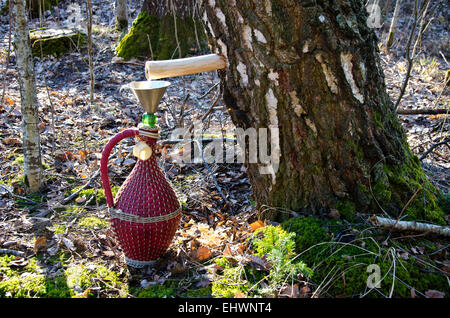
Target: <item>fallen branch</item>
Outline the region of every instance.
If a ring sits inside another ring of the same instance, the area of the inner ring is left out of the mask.
[[[6,186],[2,184],[0,184],[0,188],[1,187],[7,191],[11,196],[28,202],[32,204],[37,204],[39,203],[35,201],[25,197],[15,194]]]
[[[24,252],[8,249],[0,249],[0,254],[9,254],[20,257],[22,257],[26,254]]]
[[[435,143],[419,158],[420,162],[421,161],[431,152],[437,147],[443,144],[446,144],[450,142],[450,138],[447,138],[447,139],[440,142]]]
[[[72,200],[77,197],[80,192],[88,187],[89,187],[93,180],[97,178],[98,177],[100,173],[100,169],[98,169],[85,185],[84,185],[68,197],[63,199],[60,203],[61,205],[65,205],[66,204]]]
[[[401,108],[397,110],[397,114],[406,115],[427,115],[446,114],[449,110],[445,108],[437,108],[439,109],[433,108],[429,108],[409,109],[405,109]]]
[[[374,226],[393,229],[397,230],[412,231],[425,232],[429,232],[449,237],[450,235],[450,227],[424,223],[413,221],[398,221],[393,219],[385,218],[377,216],[371,216],[370,221]]]

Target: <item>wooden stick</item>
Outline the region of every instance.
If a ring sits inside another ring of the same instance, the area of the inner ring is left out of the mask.
[[[8,249],[0,249],[0,254],[10,254],[16,256],[21,257],[25,255],[25,253],[21,251],[19,251]]]
[[[397,114],[406,115],[422,115],[420,114],[427,115],[446,114],[449,110],[445,108],[429,108],[409,109],[405,109],[399,108],[401,109],[397,109]]]
[[[403,230],[423,232],[430,232],[444,236],[450,236],[450,227],[446,226],[441,226],[432,224],[428,224],[414,221],[398,221],[393,219],[376,216],[371,216],[370,220],[373,225],[381,227],[394,229],[399,230]]]
[[[200,56],[170,60],[148,61],[145,64],[145,75],[147,80],[164,78],[191,74],[211,71],[226,68],[226,62],[223,56],[216,54],[209,54]]]

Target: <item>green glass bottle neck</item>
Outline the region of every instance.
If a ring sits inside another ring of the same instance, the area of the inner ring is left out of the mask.
[[[142,124],[146,126],[155,127],[156,125],[157,120],[157,116],[153,113],[149,114],[150,113],[144,113],[142,119]]]

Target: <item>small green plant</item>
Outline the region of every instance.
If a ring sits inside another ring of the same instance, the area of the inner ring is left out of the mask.
[[[265,257],[272,264],[269,275],[270,286],[275,289],[280,288],[283,283],[287,281],[289,282],[297,279],[300,274],[307,277],[312,275],[311,269],[307,267],[305,263],[294,258],[296,254],[295,251],[296,243],[295,241],[296,233],[289,233],[280,226],[275,226],[269,225],[255,231],[252,243],[256,253],[254,253],[260,257]]]
[[[110,224],[109,223],[108,221],[95,217],[91,216],[89,217],[85,217],[81,219],[78,223],[78,226],[83,228],[92,229],[97,229],[101,228],[106,227]]]

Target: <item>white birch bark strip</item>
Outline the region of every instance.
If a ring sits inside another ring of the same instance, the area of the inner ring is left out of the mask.
[[[397,230],[403,230],[423,232],[430,232],[444,236],[450,236],[450,226],[442,226],[431,224],[424,223],[413,221],[396,221],[395,219],[385,218],[377,216],[372,216],[370,219],[371,223],[376,226],[386,228],[393,228]]]

